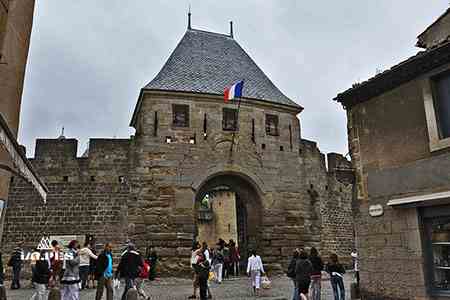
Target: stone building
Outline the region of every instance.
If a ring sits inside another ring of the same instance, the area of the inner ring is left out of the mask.
[[[30,38],[33,20],[34,4],[34,0],[0,0],[0,238],[2,234],[4,215],[4,208],[7,204],[10,178],[12,173],[17,174],[32,182],[44,197],[46,190],[45,186],[37,176],[32,167],[27,160],[16,140],[19,122],[19,117],[25,71],[28,55]]]
[[[11,189],[12,204],[7,214],[4,242],[7,249],[24,240],[30,248],[44,235],[71,235],[94,234],[99,242],[113,241],[119,249],[127,238],[135,241],[139,248],[154,247],[162,258],[161,271],[177,271],[189,268],[190,248],[194,239],[206,238],[205,231],[210,230],[216,239],[222,233],[235,238],[244,258],[250,248],[258,248],[269,268],[284,271],[284,265],[294,248],[301,246],[315,246],[325,252],[336,251],[341,255],[348,255],[353,245],[351,164],[339,154],[328,154],[328,171],[324,156],[313,142],[302,139],[298,115],[303,108],[282,93],[261,70],[235,40],[232,32],[228,35],[192,29],[189,22],[187,31],[157,76],[141,90],[131,122],[136,134],[129,139],[91,139],[88,150],[83,157],[77,157],[77,139],[39,139],[36,143],[35,157],[29,160],[48,184],[49,192],[46,206],[41,205],[32,189],[20,179],[14,179]],[[224,87],[244,79],[244,89],[239,110],[237,101],[223,102]],[[218,209],[222,202],[230,209]],[[203,201],[210,198],[206,206]]]
[[[336,100],[342,103],[347,112],[350,153],[356,174],[357,196],[357,212],[355,216],[357,235],[357,246],[360,252],[361,288],[364,299],[443,299],[450,296],[450,108],[450,9],[419,36],[418,45],[426,49],[416,55],[367,81],[356,85],[337,96]]]

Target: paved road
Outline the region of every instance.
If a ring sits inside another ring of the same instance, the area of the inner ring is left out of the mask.
[[[186,279],[174,278],[164,278],[158,281],[150,282],[146,283],[145,288],[147,294],[151,296],[151,299],[166,300],[178,300],[185,299],[192,294],[192,282]],[[252,297],[249,282],[247,278],[240,278],[225,281],[221,284],[211,284],[211,291],[213,295],[213,299],[232,299],[241,300],[256,299]],[[261,298],[268,300],[282,299],[291,300],[292,286],[292,282],[285,277],[271,278],[273,286],[270,290],[263,290]],[[18,290],[7,290],[8,300],[26,300],[30,298],[33,293],[33,289],[27,289]],[[331,300],[333,299],[329,280],[324,280],[322,286],[322,299]],[[80,300],[95,300],[95,289],[81,291],[80,296]],[[347,274],[346,279],[346,298],[350,300],[350,293],[349,286],[352,276]],[[116,289],[114,299],[120,300],[121,291]],[[105,295],[103,299],[107,299]]]

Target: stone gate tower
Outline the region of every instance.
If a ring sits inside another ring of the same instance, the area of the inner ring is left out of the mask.
[[[314,246],[325,251],[340,251],[347,254],[353,246],[351,207],[352,186],[344,175],[351,174],[351,166],[341,155],[328,154],[328,164],[333,167],[327,170],[324,157],[313,142],[302,139],[298,115],[303,108],[283,94],[270,80],[236,41],[233,36],[194,29],[189,25],[187,31],[157,76],[141,90],[130,124],[136,131],[133,137],[123,140],[91,140],[88,153],[82,158],[76,158],[76,139],[38,140],[35,159],[30,159],[49,185],[48,204],[56,203],[56,208],[39,209],[41,228],[29,228],[30,234],[21,234],[19,228],[24,213],[34,203],[24,193],[24,183],[17,179],[11,190],[17,207],[9,209],[5,241],[13,241],[38,239],[31,234],[39,230],[64,234],[94,233],[100,241],[113,240],[119,243],[130,237],[141,248],[153,246],[162,258],[162,270],[178,270],[188,268],[191,243],[195,239],[207,240],[211,243],[218,237],[236,238],[244,258],[249,248],[258,248],[269,267],[280,270],[294,248],[301,246]],[[237,101],[223,102],[224,87],[244,79],[244,89],[238,116]],[[71,213],[49,221],[44,215],[67,207]],[[56,221],[66,225],[69,216],[82,218],[82,222],[71,222],[72,226],[56,226]],[[95,222],[89,222],[88,212]],[[93,208],[93,212],[86,209],[84,205]],[[30,213],[30,220],[37,217]]]

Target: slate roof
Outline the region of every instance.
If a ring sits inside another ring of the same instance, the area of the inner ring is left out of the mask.
[[[450,40],[440,45],[430,49],[420,52],[414,56],[402,62],[364,82],[352,85],[353,87],[337,95],[334,100],[341,103],[345,108],[349,108],[356,104],[367,101],[397,87],[439,67],[450,62]]]
[[[271,81],[234,39],[228,35],[193,29],[188,29],[183,37],[161,70],[153,80],[145,86],[143,90],[159,90],[204,93],[222,95],[225,87],[243,79],[244,83],[243,97],[267,101],[279,104],[291,106],[301,109],[301,107],[282,93]]]

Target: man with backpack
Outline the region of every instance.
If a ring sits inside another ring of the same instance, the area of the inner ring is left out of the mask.
[[[139,276],[140,272],[143,267],[143,260],[140,254],[137,252],[134,244],[130,242],[127,247],[126,251],[122,254],[117,271],[116,277],[125,278],[125,285],[124,292],[122,296],[122,300],[126,300],[128,291],[135,286],[135,281]]]

